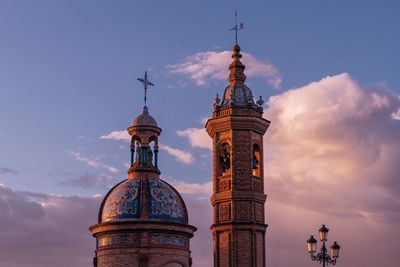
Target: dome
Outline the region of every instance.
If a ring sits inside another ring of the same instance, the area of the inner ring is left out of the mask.
[[[149,114],[147,106],[144,106],[142,113],[134,119],[131,126],[149,126],[158,127],[156,120],[150,115]]]
[[[226,87],[223,97],[222,102],[220,106],[222,107],[229,106],[239,106],[237,107],[255,106],[252,93],[250,88],[249,88],[243,83],[241,84],[231,84]]]
[[[122,221],[126,220],[133,221],[153,221],[188,224],[188,218],[185,204],[182,198],[174,188],[163,180],[156,178],[150,178],[140,179],[137,178],[125,180],[112,188],[104,199],[100,209],[99,219],[99,223]],[[148,215],[144,217],[145,213]]]

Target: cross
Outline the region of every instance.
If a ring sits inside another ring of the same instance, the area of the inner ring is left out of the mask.
[[[142,84],[143,82],[145,92],[144,97],[144,103],[146,107],[147,99],[147,90],[148,86],[154,86],[154,84],[148,80],[147,70],[146,72],[145,70],[145,73],[144,78],[137,78],[137,80],[141,82]]]
[[[237,15],[237,11],[235,11],[235,13],[236,23],[234,27],[230,29],[230,31],[234,30],[235,32],[235,42],[236,46],[238,44],[238,40],[237,35],[238,37],[238,31],[244,29],[244,25],[242,21],[239,26],[238,24]]]

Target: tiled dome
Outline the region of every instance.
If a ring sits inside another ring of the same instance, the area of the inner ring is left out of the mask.
[[[176,190],[169,184],[162,180],[157,178],[147,178],[145,179],[131,179],[125,180],[111,189],[104,199],[100,209],[99,219],[99,223],[122,221],[154,221],[169,222],[187,224],[188,222],[187,212],[184,201]],[[146,182],[146,185],[141,184]],[[143,210],[145,208],[147,212]]]

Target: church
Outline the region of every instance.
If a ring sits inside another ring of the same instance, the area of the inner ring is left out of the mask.
[[[210,227],[213,243],[213,257],[214,267],[266,267],[265,238],[267,225],[265,221],[265,208],[266,196],[264,192],[263,136],[266,132],[270,122],[262,117],[263,111],[263,101],[261,97],[255,102],[251,89],[245,85],[245,67],[241,60],[241,49],[237,42],[233,49],[228,79],[229,83],[223,93],[221,100],[217,94],[213,104],[212,116],[206,123],[205,127],[212,140],[212,171],[213,191],[211,197],[211,204],[213,208],[213,219]],[[96,241],[96,249],[93,261],[94,267],[190,267],[196,260],[191,258],[190,241],[196,231],[196,227],[190,224],[187,208],[178,191],[160,177],[161,172],[158,167],[159,137],[162,130],[150,112],[145,102],[142,112],[133,121],[127,130],[131,138],[131,158],[126,180],[116,185],[106,194],[99,209],[98,222],[89,228]],[[146,72],[144,79],[139,79],[146,87],[153,84],[148,80]]]

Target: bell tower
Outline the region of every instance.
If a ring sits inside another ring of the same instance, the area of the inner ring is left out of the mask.
[[[211,199],[213,210],[213,222],[211,229],[213,235],[214,267],[266,267],[265,250],[265,237],[267,225],[265,223],[264,209],[266,198],[264,191],[263,144],[263,136],[267,130],[270,122],[262,117],[263,110],[262,105],[264,101],[260,98],[255,104],[250,88],[245,85],[246,77],[244,73],[245,66],[241,61],[240,46],[236,44],[233,48],[232,62],[229,66],[229,83],[224,92],[222,100],[217,95],[213,105],[213,115],[207,122],[205,127],[213,142],[213,193]]]

